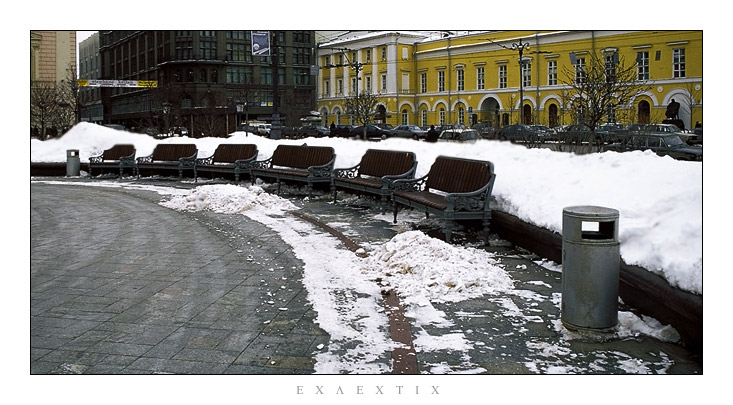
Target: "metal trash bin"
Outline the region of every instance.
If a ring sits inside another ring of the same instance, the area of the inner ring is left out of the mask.
[[[606,331],[616,326],[618,322],[618,294],[620,263],[620,253],[618,237],[618,210],[594,206],[574,206],[563,208],[562,277],[561,321],[568,329]]]
[[[80,163],[79,150],[67,150],[67,160],[66,175],[67,177],[74,176],[80,176]]]

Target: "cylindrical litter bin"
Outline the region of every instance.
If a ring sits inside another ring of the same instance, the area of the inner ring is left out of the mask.
[[[562,289],[561,320],[568,329],[606,331],[616,326],[618,322],[618,294],[620,263],[620,253],[618,237],[618,210],[594,206],[574,206],[564,208],[563,213]]]
[[[80,176],[80,163],[79,150],[67,150],[67,159],[66,176]]]

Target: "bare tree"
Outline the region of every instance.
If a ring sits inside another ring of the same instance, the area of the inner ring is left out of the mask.
[[[226,126],[223,119],[226,113],[226,108],[221,106],[225,105],[225,99],[221,93],[216,91],[208,91],[203,100],[204,106],[197,109],[198,113],[196,119],[196,128],[192,130],[191,134],[195,137],[217,137],[226,135]]]
[[[81,110],[80,89],[77,78],[77,71],[75,63],[71,63],[67,66],[66,73],[66,77],[58,83],[58,87],[59,103],[60,107],[59,114],[59,119],[63,127],[79,123]]]
[[[31,84],[30,100],[31,114],[31,127],[38,129],[38,135],[42,141],[50,137],[49,129],[54,127],[57,120],[55,117],[59,108],[59,96],[55,84],[51,82],[37,81]]]
[[[609,113],[615,111],[618,106],[632,99],[650,88],[647,82],[639,79],[637,74],[636,63],[626,66],[624,59],[619,57],[617,53],[607,54],[599,57],[595,52],[582,55],[573,55],[575,60],[571,68],[565,67],[563,71],[566,79],[563,84],[567,86],[571,113],[576,123],[583,123],[589,127],[591,132],[601,123],[613,118],[609,117]]]
[[[362,139],[366,139],[366,126],[372,122],[372,118],[375,113],[375,108],[377,104],[377,96],[369,92],[358,93],[346,100],[346,113],[353,117],[354,121],[365,127],[362,134]]]

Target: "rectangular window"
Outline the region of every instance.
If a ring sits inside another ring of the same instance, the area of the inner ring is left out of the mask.
[[[273,73],[271,68],[262,67],[260,70],[261,73],[260,84],[273,84]]]
[[[381,90],[382,92],[386,92],[387,90],[387,78],[386,74],[382,74],[381,77]]]
[[[443,71],[439,71],[438,74],[438,91],[445,91],[445,72]]]
[[[553,85],[557,85],[557,61],[548,61],[548,80],[547,84],[552,86]]]
[[[337,95],[342,95],[344,94],[343,79],[338,79],[337,86]]]
[[[199,54],[199,58],[206,60],[213,60],[217,58],[217,52],[216,41],[200,41]]]
[[[310,77],[309,70],[307,69],[297,68],[293,70],[294,84],[297,85],[306,85],[310,84]]]
[[[329,96],[330,96],[330,84],[329,80],[324,80],[324,95]]]
[[[439,124],[442,125],[440,126],[445,125],[445,117],[446,119],[445,109],[443,108],[442,107],[439,111]]]
[[[605,66],[605,75],[607,83],[616,83],[616,69],[618,58],[618,54],[613,53],[611,54],[607,54],[604,56]]]
[[[422,110],[421,114],[421,118],[422,124],[423,127],[428,125],[427,122],[427,110]]]
[[[673,50],[673,78],[682,78],[686,77],[685,66],[685,48],[677,48]]]
[[[638,80],[649,80],[649,69],[650,65],[649,52],[647,51],[643,51],[641,52],[637,52],[637,56],[636,60],[637,64],[637,76]]]
[[[244,61],[245,57],[246,49],[244,44],[234,43],[227,43],[227,61]]]
[[[427,92],[427,74],[425,73],[421,73],[420,78],[420,92],[423,93]]]
[[[498,87],[501,88],[507,88],[507,66],[505,65],[500,65],[498,71]]]
[[[485,87],[484,67],[478,67],[477,70],[477,89],[484,89]]]
[[[226,31],[226,38],[229,39],[236,39],[243,40],[246,38],[245,35],[245,31]]]
[[[309,48],[303,48],[293,47],[293,64],[309,65],[311,62],[311,53]]]
[[[381,50],[381,61],[386,61],[386,47],[382,47]]]
[[[369,49],[368,48],[365,52],[365,58],[366,62],[371,62],[371,50]],[[355,60],[354,62],[356,62]]]
[[[586,79],[585,64],[585,58],[578,57],[575,64],[575,80],[576,84],[581,84],[585,83]]]
[[[176,60],[188,60],[193,59],[193,40],[176,40],[175,44],[176,48],[175,50],[176,54]]]
[[[521,66],[522,76],[522,85],[525,87],[531,86],[531,61],[523,61]]]
[[[371,77],[372,76],[366,76],[365,79],[365,91],[369,93],[371,93],[372,86]]]
[[[351,92],[355,94],[358,92],[358,88],[357,85],[358,81],[357,78],[352,78],[351,81]]]
[[[464,70],[460,69],[461,70],[457,70],[457,91],[461,91],[464,90]]]

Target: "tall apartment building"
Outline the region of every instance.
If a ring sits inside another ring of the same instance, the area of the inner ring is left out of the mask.
[[[554,126],[572,124],[577,114],[571,113],[568,98],[573,96],[570,81],[576,80],[593,57],[635,67],[637,77],[648,85],[648,89],[630,100],[619,100],[606,119],[622,123],[641,122],[661,122],[665,117],[666,108],[673,99],[680,104],[679,117],[688,129],[702,121],[702,31],[510,31],[432,32],[379,31],[345,34],[319,45],[318,109],[325,123],[351,123],[346,110],[346,100],[358,91],[377,94],[378,102],[375,120],[395,125],[404,124],[430,125],[487,123],[497,127],[518,122]]]
[[[78,70],[80,79],[102,79],[99,39],[99,32],[93,34],[79,44],[79,66]],[[101,89],[98,87],[79,87],[80,120],[88,122],[102,123],[104,118],[101,100]]]
[[[76,64],[76,31],[30,31],[31,39],[31,83],[36,82],[43,82],[56,84],[68,78],[68,68]]]
[[[122,124],[129,128],[155,127],[161,130],[175,126],[189,127],[193,136],[225,136],[246,120],[270,121],[276,112],[285,125],[315,110],[315,36],[313,31],[274,31],[270,32],[272,56],[253,55],[252,31],[100,31],[101,78],[106,80],[157,81],[157,88],[102,87],[102,98],[105,123]]]

